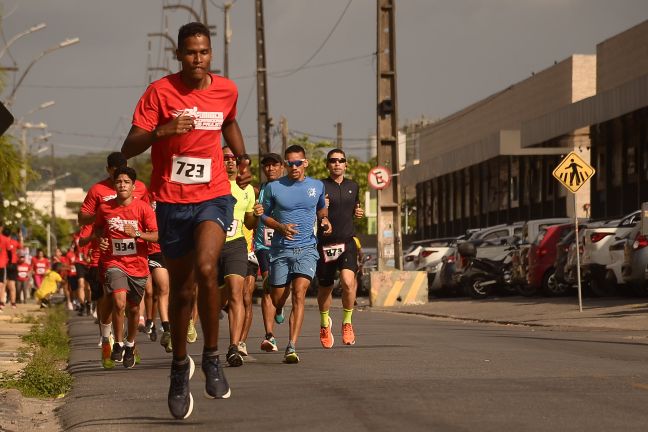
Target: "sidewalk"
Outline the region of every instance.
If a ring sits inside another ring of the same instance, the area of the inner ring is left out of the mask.
[[[21,347],[26,347],[26,345],[22,340],[22,336],[28,333],[38,318],[44,315],[44,313],[37,304],[30,303],[28,304],[18,304],[14,310],[11,306],[5,306],[4,310],[0,313],[0,372],[6,372],[13,373],[17,372],[23,368],[25,364],[17,362],[18,352]]]
[[[25,398],[17,389],[0,389],[0,431],[9,430],[19,431],[30,430],[39,430],[45,432],[57,432],[61,430],[54,410],[62,404],[62,400]],[[28,333],[38,318],[45,314],[39,305],[32,303],[27,304],[20,304],[14,309],[7,305],[0,314],[0,373],[16,373],[26,366],[25,362],[18,363],[19,349],[28,346],[22,340],[22,336]]]
[[[546,298],[503,297],[481,300],[474,300],[462,298],[450,299],[434,299],[423,305],[399,306],[390,308],[380,307],[372,308],[373,310],[416,314],[439,318],[506,324],[600,330],[648,331],[648,302],[635,298],[617,298],[601,299],[587,298],[583,299],[583,312],[579,312],[578,299],[574,297],[556,298]]]

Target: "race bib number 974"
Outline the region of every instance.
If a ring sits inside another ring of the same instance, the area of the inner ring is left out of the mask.
[[[136,249],[135,239],[111,239],[113,248],[113,255],[117,256],[132,255],[136,254],[137,250]]]
[[[181,156],[174,156],[173,159],[171,177],[171,181],[184,184],[198,184],[209,183],[211,179],[211,158],[201,158]]]

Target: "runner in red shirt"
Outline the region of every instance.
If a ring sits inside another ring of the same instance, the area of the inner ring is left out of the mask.
[[[2,233],[4,223],[0,221],[0,312],[4,307],[6,299],[6,277],[7,267],[9,263],[9,250],[11,246],[9,238],[5,237]]]
[[[20,293],[22,293],[22,303],[26,304],[29,297],[31,288],[30,284],[31,270],[31,266],[27,263],[24,255],[19,255],[17,267],[17,296],[20,301]]]
[[[117,197],[100,205],[95,222],[95,233],[99,236],[103,264],[105,268],[104,287],[105,293],[113,298],[112,321],[114,328],[115,343],[110,351],[109,339],[111,323],[105,314],[101,316],[102,348],[102,363],[105,369],[115,365],[106,360],[109,352],[111,362],[123,362],[124,367],[132,368],[139,360],[134,341],[137,330],[140,303],[149,274],[148,263],[148,249],[147,242],[154,242],[158,240],[157,225],[154,212],[150,205],[142,200],[136,199],[132,195],[137,174],[131,167],[117,168],[114,175]],[[126,342],[123,341],[124,319],[124,311],[128,317],[128,332]]]
[[[95,184],[89,189],[78,214],[78,221],[80,226],[89,225],[94,223],[96,214],[100,204],[115,198],[116,196],[113,179],[113,174],[118,167],[127,167],[127,160],[121,152],[114,152],[108,155],[107,160],[106,171],[109,177]],[[112,297],[102,295],[102,287],[104,274],[98,261],[96,273],[93,271],[89,277],[97,277],[96,281],[90,282],[92,298],[92,302],[96,302],[96,311],[100,321],[103,313],[110,317],[112,313]],[[148,192],[146,186],[140,181],[136,181],[133,196],[136,199],[141,199],[148,203]],[[99,254],[98,247],[95,247],[96,258],[99,259]]]
[[[36,288],[40,287],[42,281],[47,271],[50,270],[50,263],[49,258],[45,257],[43,249],[38,249],[36,257],[32,258],[31,264],[33,272],[34,284]]]
[[[12,234],[9,228],[4,228],[2,231],[3,236],[7,238],[9,246],[7,251],[8,255],[8,262],[6,268],[6,289],[9,293],[9,300],[12,308],[16,308],[16,288],[17,274],[18,252],[21,248],[21,242],[15,239]],[[4,295],[1,301],[5,300]]]
[[[180,27],[176,55],[181,64],[181,71],[152,83],[141,98],[134,112],[132,127],[122,147],[123,154],[130,158],[151,148],[152,170],[151,189],[157,204],[156,212],[160,231],[160,243],[170,276],[170,316],[173,351],[168,402],[171,413],[177,419],[187,418],[193,410],[193,400],[188,383],[195,365],[187,353],[187,334],[194,292],[197,283],[199,312],[204,338],[202,369],[206,376],[205,395],[209,398],[228,398],[231,393],[218,358],[218,340],[220,295],[217,284],[217,266],[226,232],[232,220],[234,201],[230,194],[229,182],[222,162],[221,133],[237,157],[245,157],[245,145],[235,116],[238,93],[235,84],[228,79],[209,73],[212,52],[209,29],[200,23],[191,23]],[[243,188],[250,180],[249,161],[241,159],[238,181]]]

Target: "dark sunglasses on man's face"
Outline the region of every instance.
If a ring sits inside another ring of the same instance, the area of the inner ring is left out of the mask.
[[[346,163],[346,159],[344,158],[340,158],[330,157],[332,158],[328,158],[328,163],[333,164],[338,163],[342,164]]]
[[[223,156],[224,161],[236,161],[236,156],[232,155],[227,155],[227,154]]]
[[[307,159],[297,159],[299,160],[295,160],[291,161],[287,160],[284,161],[286,166],[291,167],[301,167],[305,161]]]

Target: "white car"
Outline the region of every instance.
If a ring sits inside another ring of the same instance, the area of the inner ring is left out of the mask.
[[[590,281],[595,281],[590,287],[595,295],[602,296],[611,294],[610,287],[606,284],[597,282],[605,280],[608,265],[612,264],[612,256],[610,253],[610,246],[618,240],[628,234],[636,224],[640,221],[641,215],[641,211],[636,211],[617,221],[611,221],[600,227],[585,229],[583,235],[583,250],[581,262],[581,271],[584,279]]]

